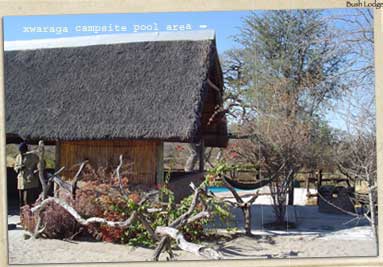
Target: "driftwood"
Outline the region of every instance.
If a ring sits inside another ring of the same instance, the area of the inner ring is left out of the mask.
[[[158,235],[163,236],[167,236],[175,240],[179,248],[180,248],[185,251],[210,259],[220,259],[222,258],[220,254],[215,250],[211,248],[186,241],[182,233],[178,230],[174,228],[170,227],[157,227],[155,233]]]
[[[83,169],[88,162],[88,160],[86,160],[82,162],[79,168],[79,169],[74,177],[72,181],[71,192],[73,199],[75,199],[76,195],[77,185],[79,177],[83,170]]]
[[[51,180],[58,185],[58,187],[63,189],[67,191],[71,196],[74,200],[76,196],[76,190],[78,189],[77,185],[79,177],[83,169],[88,162],[89,161],[86,161],[82,162],[76,174],[70,183],[65,181],[56,173],[52,175],[50,175],[48,174],[49,179]]]
[[[127,194],[124,189],[122,185],[122,179],[120,174],[120,170],[123,164],[123,155],[121,154],[119,158],[119,164],[115,171],[118,178],[119,184],[119,188],[122,195],[126,196]]]
[[[153,255],[152,260],[154,261],[158,261],[160,254],[166,249],[171,256],[172,254],[170,246],[170,238],[175,239],[178,246],[182,249],[196,254],[210,259],[215,259],[220,258],[219,254],[212,249],[204,247],[200,247],[197,249],[196,244],[190,243],[183,239],[183,235],[178,232],[178,229],[188,224],[200,219],[210,217],[210,212],[207,205],[200,197],[205,192],[200,187],[196,188],[192,182],[190,185],[194,191],[192,202],[187,212],[183,214],[169,225],[170,226],[164,227],[157,227],[155,233],[161,233],[162,237]],[[191,216],[196,207],[198,203],[199,200],[203,206],[203,210],[197,214],[193,216]],[[183,244],[180,246],[180,242]],[[184,245],[186,244],[186,248]]]
[[[42,210],[50,203],[54,202],[60,206],[65,210],[80,224],[84,226],[87,226],[94,223],[103,224],[112,227],[123,229],[127,229],[131,224],[137,220],[142,221],[146,229],[152,236],[154,240],[157,240],[154,235],[154,231],[151,227],[150,224],[145,221],[144,222],[144,218],[139,211],[133,211],[131,215],[127,220],[121,221],[109,221],[103,218],[97,217],[93,217],[86,219],[82,218],[80,214],[71,206],[63,200],[55,197],[49,197],[44,200],[38,205],[32,208],[31,211],[33,213],[38,213],[38,220],[33,235],[36,239],[45,229],[44,225],[41,229],[41,219],[40,215]],[[146,194],[138,204],[140,206],[144,204],[150,197],[158,193],[159,192],[150,192]]]
[[[52,197],[47,198],[48,196],[48,192],[53,182],[63,189],[70,193],[70,194],[74,199],[76,191],[78,178],[83,168],[86,163],[86,161],[81,164],[81,165],[72,183],[65,182],[59,175],[64,169],[64,167],[61,168],[53,174],[48,174],[48,179],[47,183],[44,174],[44,163],[40,161],[38,165],[39,175],[40,179],[42,186],[42,192],[40,196],[42,203],[35,207],[41,207],[37,210],[39,211],[38,218],[33,236],[36,238],[44,231],[45,227],[41,228],[41,220],[40,213],[44,208],[48,202],[52,201]],[[43,143],[40,140],[39,145],[39,152],[44,151]],[[59,206],[60,204],[55,201]],[[42,161],[44,161],[42,157]],[[49,201],[45,201],[49,199]],[[58,198],[55,199],[59,200]]]
[[[76,221],[82,225],[87,226],[93,223],[97,223],[104,224],[111,227],[115,227],[119,228],[124,229],[128,228],[131,223],[136,219],[136,214],[134,211],[132,214],[127,220],[118,222],[111,221],[105,220],[107,219],[97,217],[93,217],[86,219],[82,218],[81,216],[76,210],[63,200],[58,198],[53,197],[49,197],[41,202],[42,203],[36,206],[31,209],[32,213],[39,212],[47,205],[52,202],[54,202],[59,205],[75,218]]]
[[[218,252],[210,248],[192,243],[185,240],[184,236],[179,232],[179,228],[200,219],[209,217],[210,213],[207,205],[204,200],[199,196],[205,192],[200,188],[196,188],[193,183],[190,185],[194,191],[193,199],[191,205],[187,211],[174,221],[165,227],[159,226],[154,230],[146,218],[144,213],[138,209],[132,212],[129,218],[123,221],[109,221],[104,218],[97,217],[93,217],[85,219],[69,204],[64,200],[57,197],[48,197],[47,195],[52,182],[60,188],[65,190],[71,194],[72,198],[75,198],[78,179],[87,161],[82,162],[79,169],[73,179],[71,183],[64,181],[58,174],[65,168],[62,168],[52,175],[51,173],[46,180],[44,176],[45,167],[44,162],[44,144],[41,140],[37,151],[39,158],[38,168],[39,176],[43,189],[41,196],[42,202],[31,209],[32,214],[38,214],[37,221],[33,236],[37,238],[44,230],[45,226],[41,228],[41,219],[40,215],[42,210],[50,203],[55,203],[65,210],[81,225],[86,226],[95,223],[106,225],[112,227],[123,229],[127,229],[134,221],[140,221],[146,230],[155,241],[160,241],[154,253],[153,260],[157,261],[164,249],[167,250],[171,258],[173,257],[170,240],[174,239],[179,247],[184,250],[210,259],[220,259],[221,257]],[[121,194],[127,197],[129,193],[125,191],[122,185],[122,180],[120,174],[120,170],[123,162],[122,155],[120,155],[120,162],[115,172],[119,182],[119,187]],[[153,191],[146,194],[138,203],[138,207],[141,206],[153,196],[158,194],[158,191]],[[194,216],[191,215],[199,202],[203,205],[203,210]]]
[[[39,212],[47,205],[51,202],[54,202],[59,205],[63,208],[76,219],[76,221],[82,225],[86,226],[92,223],[97,223],[104,224],[108,226],[113,227],[124,229],[128,228],[130,224],[136,220],[138,216],[143,216],[137,211],[133,211],[131,215],[127,220],[123,221],[109,221],[103,218],[97,217],[93,217],[86,219],[82,218],[80,214],[76,210],[63,200],[55,197],[49,197],[41,202],[40,204],[36,206],[31,209],[32,213]],[[144,204],[149,198],[158,193],[157,191],[153,191],[148,193],[142,198],[138,204],[139,207]]]
[[[127,229],[131,224],[137,220],[139,220],[154,240],[158,240],[162,236],[159,246],[156,250],[158,254],[156,261],[158,257],[164,249],[168,250],[169,254],[173,257],[170,249],[170,238],[174,239],[179,247],[181,249],[209,259],[220,259],[221,257],[218,252],[211,248],[186,241],[177,228],[181,227],[187,224],[203,218],[209,217],[210,215],[209,211],[204,210],[193,216],[191,216],[198,202],[198,197],[201,191],[198,188],[195,192],[192,204],[188,211],[181,216],[167,227],[157,227],[155,231],[154,230],[147,221],[142,213],[138,211],[133,211],[129,218],[123,221],[109,221],[103,218],[97,217],[93,217],[86,219],[82,218],[80,214],[76,210],[63,200],[55,197],[49,197],[36,206],[31,209],[32,213],[40,213],[49,203],[53,202],[57,204],[67,211],[80,225],[87,226],[94,223],[103,224],[112,227],[123,229]],[[150,197],[158,193],[157,191],[147,193],[138,204],[140,206],[144,204]],[[37,227],[35,233],[40,233],[45,229],[39,229]]]
[[[37,220],[33,234],[32,233],[33,238],[37,239],[44,231],[46,227],[46,226],[45,224],[42,228],[41,225],[41,217],[39,213]]]

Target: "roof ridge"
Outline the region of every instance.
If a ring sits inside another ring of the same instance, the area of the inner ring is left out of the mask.
[[[108,34],[85,36],[72,37],[60,38],[38,39],[29,40],[7,41],[4,42],[4,51],[26,50],[71,47],[80,47],[98,45],[118,44],[123,43],[155,42],[156,41],[194,41],[211,40],[215,39],[215,30],[198,30],[194,31],[160,32],[132,33],[126,34]]]

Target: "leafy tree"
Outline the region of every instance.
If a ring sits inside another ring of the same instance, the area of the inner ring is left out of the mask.
[[[347,91],[347,84],[341,80],[341,70],[346,64],[346,49],[335,41],[335,34],[328,24],[321,11],[311,10],[284,10],[255,13],[244,19],[241,32],[236,38],[242,47],[226,53],[224,63],[226,85],[230,101],[235,101],[235,112],[242,111],[241,117],[237,121],[240,126],[240,132],[252,138],[241,141],[242,145],[238,146],[238,154],[261,168],[261,175],[270,177],[280,170],[280,174],[270,187],[274,202],[274,208],[278,223],[283,223],[287,192],[292,192],[291,186],[294,174],[304,167],[316,167],[326,146],[331,143],[331,132],[322,118],[322,111],[335,99],[339,99]]]

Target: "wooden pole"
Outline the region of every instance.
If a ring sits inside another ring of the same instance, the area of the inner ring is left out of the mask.
[[[322,174],[322,170],[320,170],[322,169],[318,170],[318,176],[317,177],[318,181],[317,185],[318,183],[318,188],[316,189],[320,190],[319,189],[322,185],[322,177],[323,179]]]
[[[58,171],[60,168],[60,145],[61,147],[60,141],[56,141],[55,152],[55,171]],[[54,183],[54,196],[57,197],[58,197],[58,187],[56,183]]]
[[[42,185],[42,200],[46,199],[48,193],[47,190],[47,183],[46,183],[44,174],[45,172],[45,162],[44,157],[45,150],[44,143],[41,139],[38,144],[38,153],[39,161],[37,166],[38,168],[38,173],[41,185]]]
[[[204,156],[205,149],[204,144],[204,140],[202,139],[200,143],[199,150],[198,149],[199,157],[199,170],[200,172],[204,172],[204,167],[205,163]]]
[[[321,169],[317,171],[317,193],[318,193],[320,192],[319,191],[322,185],[322,171]],[[319,205],[319,200],[320,202],[319,198],[320,200],[319,194],[318,194],[317,200],[317,205]]]
[[[156,157],[157,161],[156,176],[156,184],[160,184],[164,183],[164,171],[163,160],[164,144],[165,143],[161,142],[157,145],[157,153]]]

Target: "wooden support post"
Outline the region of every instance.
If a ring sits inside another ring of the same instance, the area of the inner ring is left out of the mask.
[[[322,185],[322,171],[321,169],[317,171],[317,193],[319,193],[319,191]],[[317,194],[317,205],[319,205],[319,194]]]
[[[199,170],[200,172],[204,172],[205,159],[204,158],[205,149],[204,144],[204,140],[202,139],[200,143],[198,152],[199,154]]]
[[[322,185],[323,179],[322,174],[322,170],[317,170],[316,173],[316,180],[317,180],[316,182],[317,188],[315,189],[319,190],[319,189]]]
[[[157,145],[157,154],[156,158],[157,162],[156,175],[156,184],[163,184],[164,182],[164,171],[163,160],[164,144],[165,143],[161,142]]]
[[[60,141],[56,141],[55,152],[55,171],[58,171],[60,168],[60,145],[61,147]],[[57,193],[58,187],[56,183],[54,183],[54,196],[57,197],[58,197]]]

